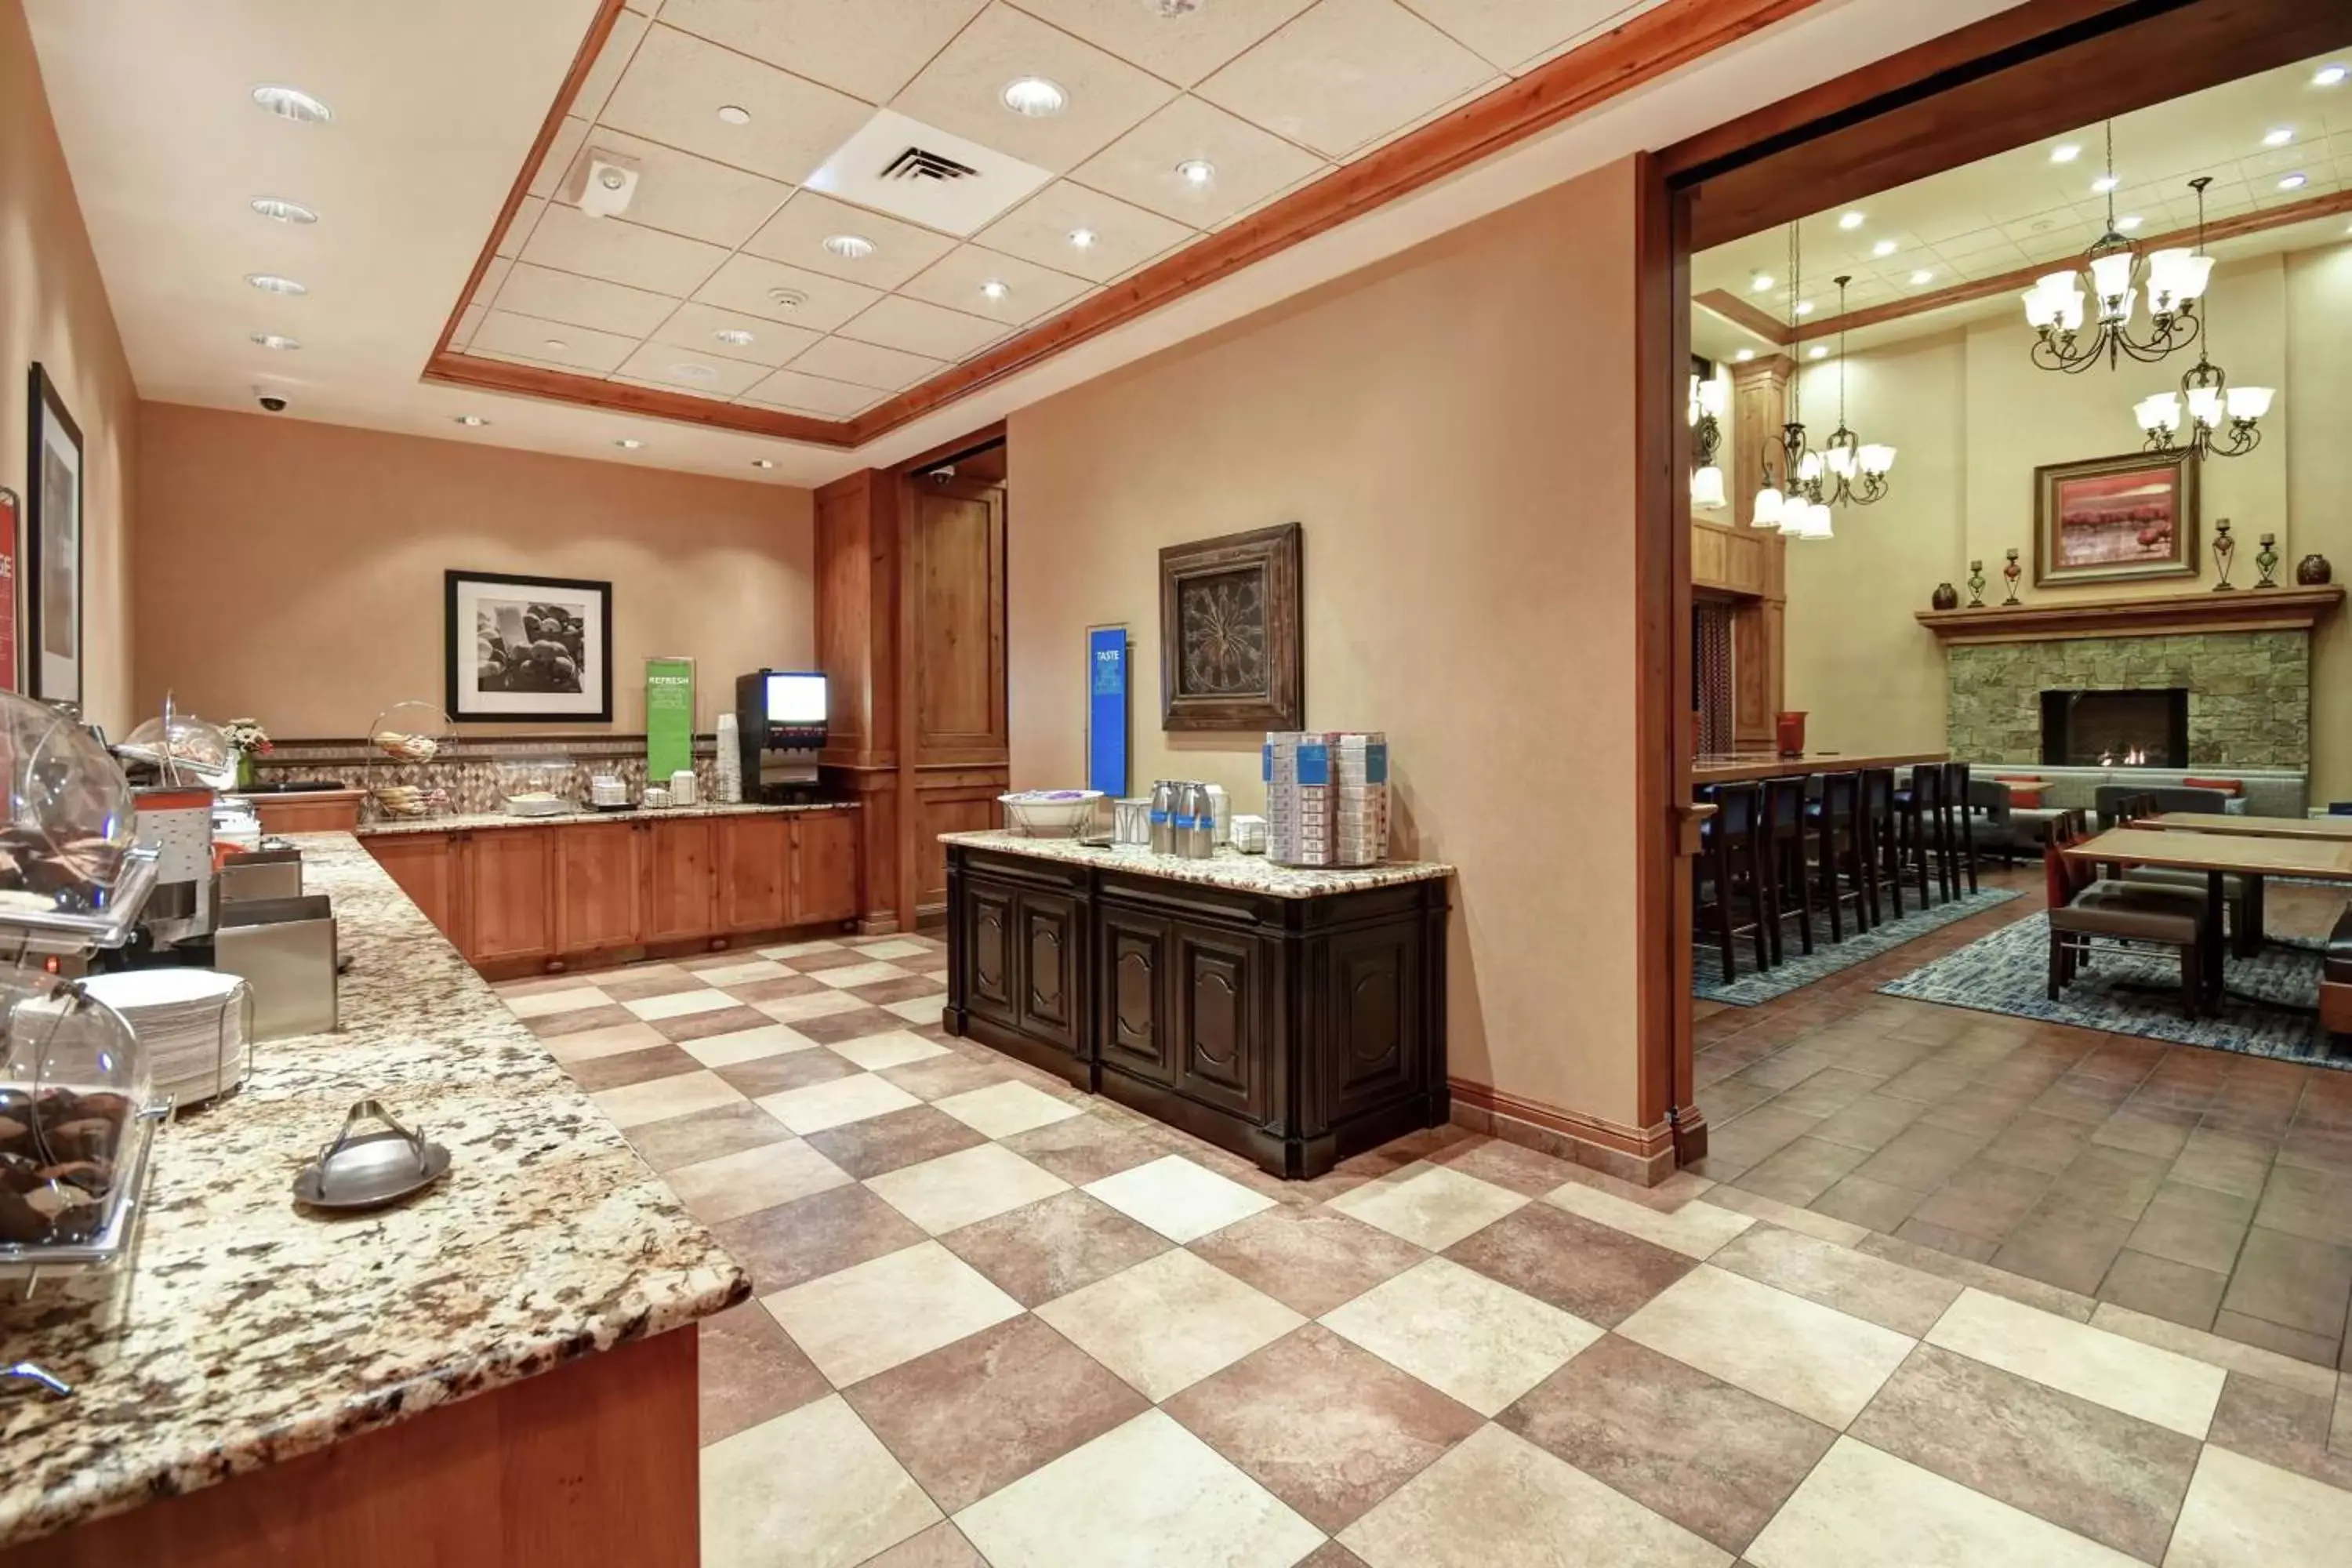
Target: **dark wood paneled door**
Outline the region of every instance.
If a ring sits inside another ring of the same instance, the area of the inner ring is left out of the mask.
[[[1423,1080],[1428,1034],[1423,1025],[1421,991],[1423,933],[1418,926],[1391,927],[1335,935],[1327,942],[1323,972],[1327,992],[1321,1005],[1326,1070],[1335,1089],[1334,1113],[1339,1119],[1393,1100],[1402,1090]]]
[[[1101,942],[1097,1039],[1104,1062],[1166,1087],[1175,1080],[1174,1032],[1168,1025],[1168,990],[1172,929],[1168,920],[1104,906],[1100,919]]]
[[[1264,1119],[1267,1047],[1258,1019],[1256,988],[1259,982],[1256,943],[1249,937],[1179,922],[1173,929],[1172,1018],[1177,1031],[1176,1089],[1189,1098],[1255,1121]]]
[[[1024,890],[1016,900],[1018,1003],[1017,1027],[1034,1037],[1048,1040],[1075,1054],[1079,1048],[1082,1000],[1081,931],[1076,900],[1064,895]]]
[[[1014,894],[1011,889],[969,878],[963,914],[964,996],[968,1011],[1009,1027],[1015,1021]]]

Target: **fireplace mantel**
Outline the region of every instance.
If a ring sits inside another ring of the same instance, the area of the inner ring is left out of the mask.
[[[2100,637],[2154,637],[2202,633],[2310,630],[2337,610],[2347,592],[2342,584],[2212,591],[2130,599],[2092,600],[1918,612],[1916,618],[1940,640],[1950,645],[2048,641]]]

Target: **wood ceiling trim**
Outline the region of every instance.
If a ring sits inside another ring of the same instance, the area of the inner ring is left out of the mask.
[[[1726,290],[1717,289],[1706,290],[1694,296],[1693,301],[1736,325],[1777,345],[1789,343],[1792,339],[1788,326],[1765,310]]]
[[[639,388],[566,372],[512,364],[453,352],[448,347],[463,313],[623,7],[620,0],[604,0],[427,364],[425,379],[843,447],[864,444],[1244,268],[1424,186],[1705,56],[1813,7],[1822,0],[1667,0],[1523,77],[1277,201],[991,350],[847,420],[825,420]]]

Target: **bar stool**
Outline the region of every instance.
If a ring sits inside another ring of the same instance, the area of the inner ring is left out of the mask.
[[[1942,899],[1948,901],[1953,895],[1950,859],[1950,827],[1940,765],[1919,765],[1911,769],[1907,782],[1895,791],[1895,807],[1904,842],[1902,849],[1916,875],[1920,903],[1924,910],[1931,902],[1928,881],[1931,867],[1936,871]]]
[[[1869,930],[1870,919],[1865,889],[1871,879],[1863,856],[1859,815],[1859,773],[1850,772],[1821,774],[1821,796],[1808,805],[1808,819],[1814,831],[1821,898],[1829,918],[1832,942],[1843,942],[1843,903],[1853,902],[1857,934]]]
[[[1979,892],[1979,870],[1971,795],[1970,764],[1965,762],[1948,762],[1942,765],[1942,787],[1947,805],[1954,818],[1953,839],[1969,894]],[[1958,870],[1952,878],[1956,887],[1961,879]]]
[[[1801,952],[1809,956],[1814,950],[1811,892],[1805,849],[1805,830],[1807,823],[1806,776],[1793,775],[1764,780],[1762,814],[1759,829],[1769,914],[1772,963],[1777,965],[1784,961],[1783,929],[1791,896],[1800,923]]]
[[[1890,768],[1874,768],[1861,771],[1859,820],[1864,857],[1870,868],[1871,919],[1874,925],[1882,922],[1877,893],[1882,880],[1889,892],[1894,917],[1899,921],[1905,914],[1894,770]]]
[[[1758,828],[1762,799],[1760,787],[1750,782],[1707,786],[1698,792],[1698,798],[1715,803],[1717,811],[1701,825],[1699,851],[1693,874],[1712,883],[1714,897],[1711,904],[1694,892],[1694,915],[1708,919],[1727,984],[1737,978],[1736,937],[1744,929],[1752,934],[1758,970],[1770,967],[1760,858],[1761,842]],[[1734,899],[1744,883],[1751,919],[1743,928],[1735,919]]]

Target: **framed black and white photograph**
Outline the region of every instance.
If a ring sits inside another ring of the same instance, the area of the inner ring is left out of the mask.
[[[35,699],[79,704],[82,695],[83,464],[81,435],[53,383],[37,362],[29,373],[24,586],[26,630],[23,689]]]
[[[455,721],[610,721],[612,715],[611,583],[452,570],[446,573],[446,711]]]

